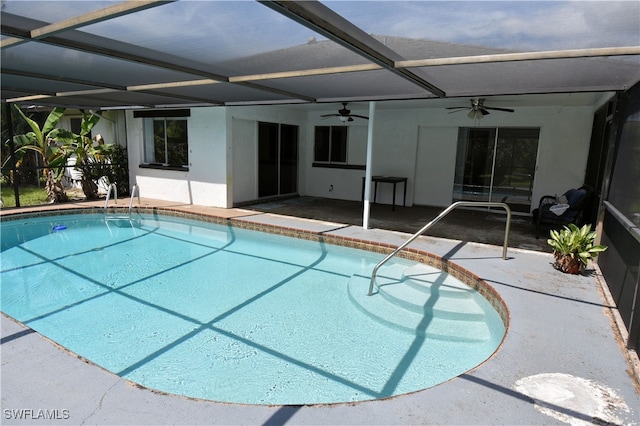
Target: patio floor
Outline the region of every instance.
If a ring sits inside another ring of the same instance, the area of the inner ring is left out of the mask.
[[[477,242],[501,246],[504,242],[505,224],[506,213],[503,209],[483,209],[458,209],[454,210],[428,230],[425,235],[458,240]],[[363,205],[359,202],[321,198],[301,197],[292,199],[261,203],[247,206],[248,209],[283,215],[362,226],[363,220]],[[389,204],[371,204],[370,213],[369,228],[391,230],[414,234],[445,209],[441,207],[415,206],[409,207],[397,206],[393,209]],[[546,232],[544,227],[540,239],[535,239],[535,229],[530,217],[513,214],[510,227],[509,246],[534,250],[551,252],[546,242]]]
[[[259,406],[219,403],[163,394],[143,388],[81,359],[6,316],[1,317],[2,341],[2,408],[3,424],[429,424],[640,424],[640,401],[637,357],[623,348],[616,311],[602,287],[603,282],[597,267],[577,276],[563,275],[551,267],[552,257],[533,235],[533,227],[527,223],[513,224],[507,260],[502,260],[502,236],[492,245],[486,231],[494,221],[501,233],[505,224],[490,212],[463,212],[447,239],[432,236],[440,232],[437,225],[430,234],[415,241],[413,247],[433,253],[456,263],[480,276],[501,295],[510,312],[509,330],[500,349],[481,366],[441,385],[407,395],[371,402],[309,406]],[[372,209],[372,229],[366,230],[358,226],[354,203],[319,200],[266,204],[234,209],[219,209],[142,199],[142,205],[297,229],[344,237],[399,245],[408,237],[406,233],[420,221],[417,229],[429,220],[427,213],[376,205]],[[102,206],[102,202],[65,204],[53,208],[74,208]],[[58,416],[46,421],[37,417],[40,409]],[[1,216],[35,209],[2,209]],[[385,217],[396,218],[397,226]]]

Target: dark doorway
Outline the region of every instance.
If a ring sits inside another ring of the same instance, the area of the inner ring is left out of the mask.
[[[258,154],[259,158],[258,171],[258,194],[259,198],[297,194],[298,160],[298,126],[273,123],[259,122],[258,137]]]

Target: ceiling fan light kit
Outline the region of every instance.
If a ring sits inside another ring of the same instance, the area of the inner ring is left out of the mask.
[[[468,106],[449,107],[445,108],[451,110],[450,114],[464,110],[468,110],[467,116],[471,119],[481,119],[486,115],[490,114],[489,110],[499,111],[513,113],[515,110],[508,108],[484,106],[485,98],[473,98],[469,100],[472,105]],[[356,114],[352,114],[350,109],[347,108],[348,102],[342,102],[343,107],[333,114],[327,114],[321,115],[322,118],[337,117],[344,124],[354,121],[354,117],[368,120],[368,117]]]
[[[493,110],[513,113],[515,111],[513,109],[498,107],[489,107],[484,105],[485,98],[475,98],[470,100],[472,106],[468,107],[448,107],[445,109],[449,109],[454,110],[449,113],[452,113],[464,110],[469,110],[467,116],[472,119],[481,119],[486,115],[490,114],[489,110]]]
[[[355,114],[351,114],[351,110],[347,109],[347,102],[342,102],[343,108],[339,110],[337,114],[330,114],[320,115],[324,118],[329,117],[338,117],[341,122],[345,123],[354,121],[354,117],[365,119],[368,119],[368,117],[360,115]]]

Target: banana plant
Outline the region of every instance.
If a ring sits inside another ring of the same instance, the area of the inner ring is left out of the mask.
[[[105,144],[101,137],[97,137],[95,142],[89,136],[91,131],[99,121],[101,117],[82,111],[81,131],[79,135],[74,135],[75,139],[68,145],[67,149],[71,154],[75,154],[76,160],[75,169],[82,171],[82,177],[81,181],[83,193],[87,199],[93,199],[98,198],[98,191],[97,180],[103,176],[109,175],[110,157],[113,148],[113,144]]]
[[[48,116],[41,129],[38,123],[26,116],[18,106],[12,105],[14,110],[28,125],[31,131],[21,135],[14,136],[15,152],[17,159],[16,163],[19,165],[24,154],[29,151],[33,151],[39,154],[44,167],[43,172],[46,183],[45,188],[49,203],[63,202],[67,200],[66,192],[62,184],[62,179],[68,156],[67,144],[75,138],[71,131],[55,127],[65,113],[65,108],[59,107],[54,108]]]

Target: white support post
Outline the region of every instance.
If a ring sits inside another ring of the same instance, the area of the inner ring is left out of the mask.
[[[376,102],[374,101],[369,103],[369,117],[368,128],[367,149],[366,158],[365,181],[364,196],[363,219],[363,229],[369,229],[370,207],[370,193],[372,170],[371,172],[373,143],[374,131],[373,133],[374,126]]]

